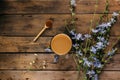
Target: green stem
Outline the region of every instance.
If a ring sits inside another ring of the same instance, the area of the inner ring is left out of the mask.
[[[120,37],[118,37],[118,41],[117,39],[112,46],[112,48],[115,47],[115,46],[118,42],[120,39]],[[108,54],[106,53],[103,57],[102,61],[104,61]],[[110,51],[109,49],[108,51]]]
[[[97,3],[98,5],[98,0],[96,0],[95,8],[92,20],[91,19],[91,23],[90,30],[91,32],[91,30],[93,26],[93,22],[95,22],[95,19],[96,11],[98,7]],[[89,35],[90,33],[89,31]]]
[[[107,21],[108,19],[109,7],[109,2],[110,1],[106,0],[105,9],[103,13],[100,17],[99,22],[96,24],[99,25],[97,24],[103,21],[103,16],[107,16]]]
[[[80,68],[81,68],[75,57],[77,57],[73,54],[75,53],[72,53],[73,58],[75,63],[76,63],[78,71],[78,75],[77,80],[78,80],[82,79],[78,76],[80,76]]]
[[[90,29],[89,33],[90,35],[93,25],[93,21],[95,21],[94,18],[95,20],[96,11],[98,6],[97,3],[98,5],[98,0],[96,0],[95,8],[92,20],[91,21]],[[88,46],[89,48],[88,43],[90,39],[87,39],[85,46],[85,55],[86,57]]]

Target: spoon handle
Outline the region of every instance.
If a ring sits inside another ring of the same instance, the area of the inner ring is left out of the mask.
[[[37,42],[36,41],[39,37],[46,29],[48,27],[44,27],[38,34],[33,40],[33,42]]]

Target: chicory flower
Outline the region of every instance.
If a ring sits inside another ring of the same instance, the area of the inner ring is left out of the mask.
[[[106,41],[105,40],[105,38],[100,36],[101,37],[97,37],[98,40],[102,42]]]
[[[70,2],[72,6],[76,6],[76,0],[71,0],[71,2]]]
[[[117,12],[113,12],[112,16],[115,17],[119,15]]]
[[[90,50],[92,52],[95,54],[96,54],[97,50],[93,45]]]
[[[116,53],[117,48],[113,49],[112,50],[108,52],[108,56],[110,56],[114,55],[115,51]]]
[[[47,48],[46,47],[45,52],[51,52],[53,51],[49,48]]]
[[[84,38],[91,38],[91,35],[87,34],[83,35],[86,37]]]
[[[88,61],[88,59],[87,58],[83,58],[84,63],[83,64],[83,65],[88,67],[92,66],[92,62]]]
[[[102,68],[102,63],[101,65],[100,61],[97,61],[93,62],[94,67],[98,68]]]
[[[110,21],[112,25],[114,23],[117,21],[113,18],[112,17]]]
[[[92,32],[95,33],[99,32],[99,30],[93,29],[92,28]]]
[[[102,43],[104,42],[98,42],[95,47],[98,49],[101,49],[105,47],[106,46]]]
[[[95,71],[93,70],[89,70],[89,72],[88,70],[86,74],[90,75],[89,76],[89,77],[93,77],[95,75]]]
[[[78,33],[80,34],[77,34],[76,39],[79,40],[82,38],[82,34]]]
[[[81,56],[84,54],[81,52],[81,50],[75,52]]]
[[[75,35],[75,33],[72,29],[70,32],[71,35]]]
[[[79,44],[76,43],[72,45],[74,48],[79,47]]]

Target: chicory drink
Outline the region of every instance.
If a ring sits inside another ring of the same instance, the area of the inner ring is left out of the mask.
[[[60,55],[64,55],[68,53],[71,49],[72,45],[72,41],[68,35],[64,34],[59,34],[57,35],[52,39],[51,44],[51,48],[56,54]]]

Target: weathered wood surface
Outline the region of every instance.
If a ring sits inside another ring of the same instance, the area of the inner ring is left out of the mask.
[[[71,54],[70,53],[68,58],[64,57],[66,56],[61,56],[59,61],[57,64],[53,64],[53,60],[54,56],[53,51],[52,53],[48,53],[44,50],[49,44],[53,36],[54,36],[59,33],[63,33],[64,32],[64,28],[65,20],[70,18],[69,4],[69,0],[0,0],[0,80],[76,80],[77,76],[77,73],[75,64]],[[77,21],[77,32],[83,33],[88,33],[91,22],[90,22],[92,18],[93,20],[93,15],[95,8],[96,0],[77,0],[76,12],[77,14],[76,18],[78,18]],[[120,42],[118,45],[118,51],[116,55],[113,58],[110,63],[107,64],[99,78],[101,80],[120,80],[120,61],[119,56],[120,58]],[[53,27],[51,30],[46,30],[36,43],[31,43],[34,37],[35,37],[45,24],[45,21],[49,18],[54,18],[54,22]],[[118,21],[113,27],[111,32],[110,47],[116,42],[116,37],[120,36],[120,16],[118,17]],[[110,3],[109,10],[110,10],[109,14],[110,14],[114,11],[120,11],[120,0],[109,0],[109,5]],[[96,11],[97,14],[95,16],[95,21],[97,21],[99,17],[103,12],[105,7],[105,1],[107,0],[98,0],[98,7]],[[42,67],[44,62],[45,61],[46,61],[47,65],[45,69]],[[37,61],[32,65],[29,64],[34,60]],[[38,56],[33,55],[37,52]]]
[[[43,14],[41,15],[23,15],[25,16],[21,15],[6,15],[0,16],[0,35],[15,36],[36,36],[43,27],[45,25],[45,21],[49,18],[54,18],[53,28],[49,30],[46,30],[43,34],[42,36],[54,36],[59,33],[63,33],[65,30],[65,26],[64,28],[65,22],[65,20],[70,18],[70,15],[66,14],[60,14],[62,15],[56,14]],[[90,31],[91,19],[93,19],[93,14],[79,14],[81,15],[77,15],[76,18],[78,18],[77,23],[77,28],[76,26],[77,32],[84,33],[88,33],[89,29]],[[117,23],[113,26],[111,33],[111,35],[116,36],[120,36],[120,17],[119,15]],[[95,24],[95,22],[99,20],[99,18],[100,14],[96,14],[95,16],[95,20],[94,20],[93,24]],[[111,15],[110,16],[111,18]]]
[[[47,71],[45,70],[50,71],[48,70],[52,71],[51,70],[55,71],[59,70],[57,71],[66,70],[64,71],[78,70],[76,69],[76,65],[75,63],[72,55],[68,55],[67,57],[65,56],[60,56],[59,62],[57,64],[53,63],[54,57],[55,54],[51,54],[49,53],[47,54],[43,53],[39,54],[39,52],[37,56],[33,55],[35,54],[29,54],[26,53],[22,54],[0,54],[0,70],[34,70],[32,71],[37,70],[43,70]],[[120,70],[120,57],[119,59],[120,54],[116,53],[116,54],[110,62],[108,63],[107,64],[103,70],[111,70],[113,71]],[[46,67],[47,68],[43,69],[43,64],[45,60],[46,62]],[[34,61],[36,62],[32,65],[29,64],[32,62]]]
[[[25,0],[21,1],[23,0],[18,1],[14,0],[1,0],[0,3],[0,14],[32,14],[45,13],[43,14],[48,13],[70,13],[69,8],[69,0],[29,0],[25,1],[27,0],[23,1]],[[96,4],[96,0],[77,0],[77,5],[76,7],[77,11],[75,12],[80,13],[93,13],[95,9],[94,10],[95,6],[94,5]],[[110,7],[110,12],[116,11],[120,11],[119,6],[120,8],[120,1],[118,0],[109,0],[110,5],[109,9]],[[99,0],[98,3],[97,13],[103,13],[105,6],[105,2],[107,1],[103,0]]]
[[[36,43],[32,43],[32,39],[33,41],[34,37],[0,37],[0,52],[45,52],[45,48],[47,48],[50,44],[50,42],[53,37],[40,37]],[[116,42],[118,41],[118,38],[116,37],[111,37],[109,43],[110,41],[110,47],[112,47],[115,43]],[[120,45],[118,44],[117,44],[118,48],[118,52],[120,52]]]
[[[0,72],[0,79],[3,80],[76,80],[77,78],[77,72],[75,71],[58,71],[60,72],[56,71],[3,71],[5,72],[1,71]],[[118,71],[109,71],[105,72],[107,71],[102,71],[104,72],[100,75],[99,80],[120,80],[120,72]],[[82,73],[80,77],[82,78],[82,77]],[[80,79],[82,80],[84,79]]]

